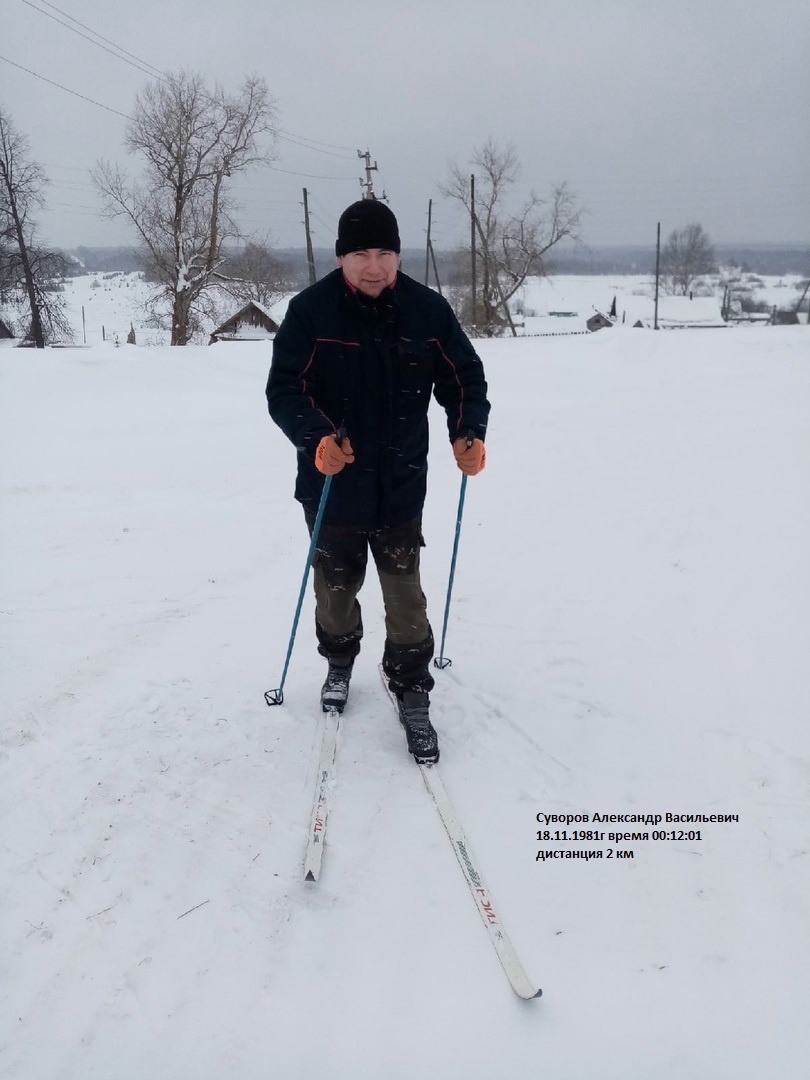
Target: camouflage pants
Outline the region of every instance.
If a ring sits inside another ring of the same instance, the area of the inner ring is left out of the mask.
[[[382,667],[395,693],[408,689],[429,691],[435,684],[429,669],[435,643],[426,610],[426,601],[421,585],[419,569],[420,550],[424,543],[421,531],[421,519],[417,519],[390,528],[366,530],[348,526],[323,525],[320,531],[313,559],[316,606],[316,632],[319,653],[327,658],[352,659],[359,653],[363,630],[361,609],[357,596],[364,582],[370,550],[375,563],[384,601],[386,636]],[[311,534],[314,519],[307,514],[307,524]]]

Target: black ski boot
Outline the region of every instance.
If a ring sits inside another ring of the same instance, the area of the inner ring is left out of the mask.
[[[321,691],[321,701],[323,712],[333,709],[342,714],[347,701],[353,665],[353,660],[343,661],[330,659],[327,675]]]
[[[404,691],[397,699],[400,721],[405,729],[409,751],[419,764],[436,763],[439,758],[439,751],[437,734],[429,719],[429,697],[427,693],[418,691]]]

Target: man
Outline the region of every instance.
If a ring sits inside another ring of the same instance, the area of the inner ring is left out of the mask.
[[[450,442],[460,470],[472,477],[485,466],[484,440],[489,410],[483,366],[445,299],[400,272],[400,241],[396,217],[384,203],[371,199],[354,203],[340,216],[336,246],[338,269],[293,298],[275,340],[267,391],[269,413],[299,451],[296,490],[311,535],[326,476],[333,476],[313,557],[318,651],[329,663],[321,695],[322,708],[343,711],[363,630],[358,594],[364,579],[369,549],[374,559],[384,598],[386,635],[382,666],[397,700],[410,751],[418,762],[435,762],[439,757],[438,738],[429,718],[430,664],[435,646],[420,580],[421,517],[426,494],[429,406],[431,391],[446,411]]]

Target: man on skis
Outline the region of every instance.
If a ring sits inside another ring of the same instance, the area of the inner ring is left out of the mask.
[[[410,750],[418,762],[435,762],[439,757],[438,738],[429,718],[429,693],[435,685],[430,671],[434,642],[420,580],[421,519],[427,486],[428,414],[431,392],[446,412],[450,443],[460,470],[472,477],[485,465],[484,441],[489,410],[483,366],[447,302],[433,291],[400,272],[400,239],[396,217],[385,204],[371,198],[353,204],[340,216],[336,246],[337,269],[293,298],[276,337],[266,393],[270,414],[298,450],[298,467],[295,498],[302,503],[308,528],[312,532],[326,475],[333,477],[313,558],[317,649],[329,664],[321,695],[322,708],[344,710],[353,664],[360,650],[363,628],[358,596],[371,550],[384,599],[386,636],[382,665],[396,699]]]

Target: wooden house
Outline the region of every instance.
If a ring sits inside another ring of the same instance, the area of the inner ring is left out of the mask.
[[[232,341],[245,341],[268,340],[273,338],[278,329],[278,325],[266,309],[258,301],[251,301],[212,332],[209,343]]]

